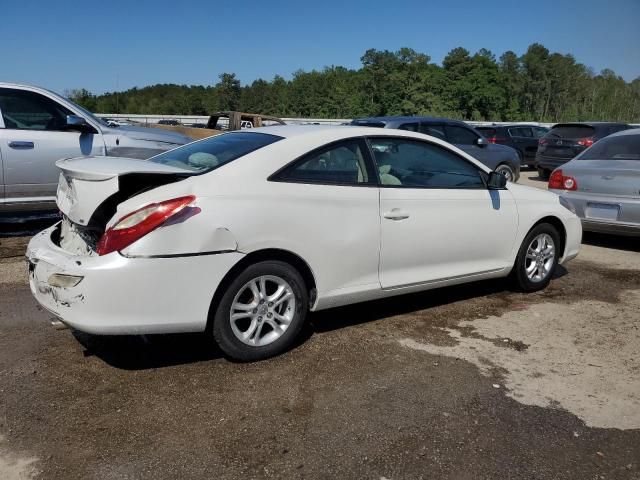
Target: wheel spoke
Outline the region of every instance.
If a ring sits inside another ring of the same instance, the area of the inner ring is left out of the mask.
[[[256,344],[260,341],[260,336],[264,323],[260,322],[258,322],[253,334],[251,338],[253,343]]]
[[[286,287],[283,285],[278,285],[278,286],[275,292],[271,295],[266,298],[270,302],[276,302],[286,291]]]
[[[276,301],[274,303],[274,308],[279,306],[280,305],[284,302],[288,300],[293,297],[293,293],[292,292],[288,292]]]
[[[283,325],[278,323],[272,318],[268,319],[266,319],[265,322],[270,325],[274,332],[275,332],[279,335],[283,329]]]
[[[261,299],[265,299],[267,298],[266,279],[265,277],[260,277],[259,282],[260,297]]]
[[[255,308],[256,308],[257,304],[257,302],[256,302],[249,304],[242,303],[238,302],[237,302],[232,305],[233,310],[250,311]]]
[[[242,332],[242,336],[245,340],[250,341],[254,334],[258,325],[258,321],[254,318],[251,322],[249,326],[246,331]]]
[[[258,303],[261,297],[260,298],[260,293],[258,284],[258,280],[256,279],[249,284],[249,287],[254,297],[252,303]]]
[[[282,324],[288,325],[290,323],[290,319],[278,313],[274,313],[274,318],[279,322]]]
[[[231,316],[231,320],[235,322],[236,321],[240,319],[253,317],[251,312],[236,312],[238,313],[233,313]]]

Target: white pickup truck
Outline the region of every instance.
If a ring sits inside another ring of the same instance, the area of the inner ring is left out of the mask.
[[[55,196],[60,171],[54,164],[58,159],[83,156],[113,156],[143,159],[190,142],[192,138],[179,133],[143,127],[110,125],[74,103],[50,91],[38,87],[0,82],[0,212],[55,209]]]

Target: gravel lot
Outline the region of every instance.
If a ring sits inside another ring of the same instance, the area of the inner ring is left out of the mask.
[[[254,364],[234,364],[220,357],[203,335],[127,337],[96,337],[52,328],[29,292],[23,256],[28,232],[43,227],[43,221],[0,227],[0,479],[158,479],[247,478],[496,479],[519,478],[554,479],[640,479],[640,241],[587,234],[580,257],[561,269],[547,291],[528,295],[511,292],[503,281],[483,282],[312,314],[312,323],[299,347],[278,358]],[[544,188],[532,172],[524,172],[521,182]]]

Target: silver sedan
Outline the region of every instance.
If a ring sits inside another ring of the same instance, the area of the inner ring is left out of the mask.
[[[590,231],[640,236],[640,129],[631,129],[611,135],[597,142],[578,156],[553,172],[549,181],[549,190],[560,195],[561,202],[580,217],[585,231]]]

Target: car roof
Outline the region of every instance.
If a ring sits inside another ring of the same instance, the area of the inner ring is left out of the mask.
[[[368,123],[382,122],[392,124],[421,121],[419,122],[435,122],[433,123],[441,122],[461,124],[466,124],[460,120],[446,118],[422,116],[381,116],[377,117],[369,117],[357,118],[352,121],[352,124],[363,123]]]
[[[307,135],[311,135],[321,133],[330,133],[333,131],[343,131],[347,128],[349,132],[353,133],[352,127],[348,126],[334,125],[308,125],[288,124],[286,125],[280,125],[266,126],[229,132],[230,134],[241,133],[260,133],[274,135],[286,138],[292,138]],[[360,127],[365,131],[370,133],[371,129],[367,127]]]
[[[612,122],[596,121],[594,122],[565,122],[556,124],[551,127],[554,128],[558,127],[577,126],[589,126],[593,127],[604,126],[612,126],[616,125],[623,126],[629,125],[624,122]]]
[[[640,135],[640,129],[639,127],[635,127],[633,128],[616,132],[612,134],[607,137],[613,137],[629,135]]]
[[[535,124],[523,123],[511,123],[509,124],[504,124],[482,125],[478,125],[473,128],[479,129],[486,128],[502,128],[525,127],[530,127],[549,128],[539,125]]]

